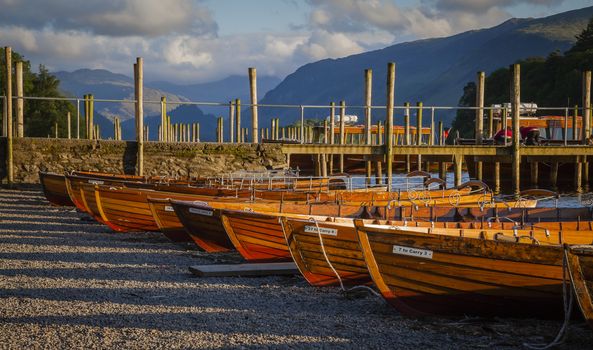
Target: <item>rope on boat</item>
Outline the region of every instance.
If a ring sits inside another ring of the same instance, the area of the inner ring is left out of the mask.
[[[568,267],[567,264],[568,264],[567,259],[568,260],[566,249],[564,249],[563,260],[563,291],[564,321],[561,327],[556,336],[552,342],[548,344],[539,344],[523,343],[523,346],[533,350],[546,350],[564,343],[567,333],[572,313],[574,296],[570,284],[567,286],[566,280],[567,280],[566,276]]]
[[[347,293],[358,289],[362,289],[368,291],[372,294],[378,297],[383,297],[378,292],[371,288],[367,286],[361,285],[354,286],[350,288],[346,289],[341,278],[341,277],[330,261],[326,252],[326,251],[318,222],[315,218],[311,217],[310,219],[315,225],[318,235],[320,242],[320,246],[322,250],[325,260],[337,278],[339,282],[341,291]]]

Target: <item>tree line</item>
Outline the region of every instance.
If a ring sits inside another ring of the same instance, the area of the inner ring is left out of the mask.
[[[540,57],[530,58],[518,61],[521,66],[521,102],[535,102],[538,106],[551,107],[573,107],[581,104],[582,98],[581,80],[583,70],[593,70],[593,18],[591,18],[586,28],[576,36],[576,42],[570,49],[563,54],[558,51],[554,51],[544,58]],[[509,102],[511,70],[506,66],[495,71],[486,77],[485,106]],[[474,138],[475,112],[471,110],[459,110],[452,125],[453,129],[458,130],[462,137]],[[469,82],[465,86],[458,104],[461,107],[471,107],[476,106],[476,82]],[[540,111],[539,113],[551,115],[559,112],[549,111]]]

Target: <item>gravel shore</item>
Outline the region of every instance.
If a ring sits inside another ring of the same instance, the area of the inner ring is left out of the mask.
[[[172,243],[159,233],[124,234],[116,233],[75,210],[50,206],[38,188],[20,190],[0,189],[0,349],[47,348],[346,348],[406,348],[471,349],[480,348],[521,349],[524,343],[546,343],[553,339],[562,321],[491,319],[411,319],[403,317],[386,305],[382,299],[368,293],[344,294],[337,288],[312,288],[300,277],[200,278],[192,276],[187,269],[190,265],[242,261],[237,254],[206,254],[189,245],[185,246]],[[571,325],[565,344],[559,347],[567,349],[592,349],[593,333],[581,320],[574,320]]]

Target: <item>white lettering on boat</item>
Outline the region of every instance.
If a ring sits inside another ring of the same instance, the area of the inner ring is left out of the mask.
[[[88,183],[98,185],[103,185],[104,183],[104,181],[96,180],[88,180]]]
[[[165,204],[164,210],[167,212],[174,212],[174,208],[172,206],[166,205]]]
[[[311,233],[320,233],[326,235],[337,236],[338,231],[337,229],[327,228],[314,226],[310,226],[306,225],[304,229],[304,232]]]
[[[213,212],[209,210],[200,209],[196,208],[189,208],[189,212],[192,213],[207,216],[212,216],[213,214]]]
[[[200,201],[194,201],[191,203],[198,205],[205,206],[209,206],[208,202]]]
[[[396,254],[417,257],[431,259],[433,258],[433,251],[429,250],[413,248],[409,247],[394,245],[393,248],[393,253]]]

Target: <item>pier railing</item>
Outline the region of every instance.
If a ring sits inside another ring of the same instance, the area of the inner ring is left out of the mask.
[[[576,179],[588,174],[587,157],[593,155],[593,147],[587,147],[591,140],[591,71],[582,73],[582,107],[575,107],[573,115],[569,116],[569,107],[546,107],[545,109],[565,113],[560,122],[564,144],[560,146],[522,146],[520,132],[521,107],[520,88],[520,65],[511,65],[510,107],[501,109],[500,123],[495,124],[494,107],[484,106],[485,72],[478,72],[476,80],[476,101],[474,107],[425,106],[420,101],[414,106],[407,103],[402,106],[395,105],[395,63],[387,63],[387,95],[385,107],[372,105],[372,69],[364,70],[364,105],[348,107],[343,100],[337,106],[333,101],[328,105],[280,105],[258,104],[255,68],[249,68],[250,102],[242,104],[239,99],[223,103],[213,102],[168,101],[164,95],[158,102],[144,99],[143,59],[139,57],[134,64],[134,98],[126,100],[96,99],[92,94],[71,98],[32,97],[23,95],[22,63],[17,62],[15,67],[16,93],[13,97],[13,74],[11,48],[5,47],[5,95],[3,99],[3,121],[2,134],[7,140],[6,164],[8,182],[12,183],[12,138],[25,136],[24,103],[29,99],[70,101],[76,108],[76,116],[74,124],[69,113],[65,135],[72,137],[72,124],[76,126],[76,138],[101,139],[101,132],[94,121],[95,103],[122,103],[134,105],[135,137],[137,144],[137,174],[143,175],[143,162],[144,142],[149,140],[149,130],[145,123],[144,105],[159,103],[161,114],[157,139],[162,142],[197,142],[201,140],[199,124],[172,124],[167,112],[167,105],[191,104],[199,106],[215,106],[226,109],[228,114],[227,142],[247,142],[258,143],[264,140],[280,142],[289,160],[292,154],[317,154],[318,173],[323,176],[332,173],[334,155],[338,155],[339,171],[344,171],[344,154],[365,154],[366,174],[369,179],[374,165],[377,177],[383,176],[382,163],[386,164],[387,185],[391,190],[394,155],[405,154],[407,166],[411,165],[408,157],[415,156],[420,168],[422,156],[440,156],[439,163],[453,162],[455,166],[456,183],[460,183],[461,165],[465,156],[475,157],[477,178],[482,179],[482,160],[493,160],[498,164],[511,160],[514,193],[519,193],[520,165],[522,157],[569,157],[575,164]],[[475,112],[474,145],[444,145],[443,119],[436,115],[451,110],[469,110]],[[272,118],[270,128],[260,128],[258,110],[267,108],[280,108],[296,110],[299,122],[281,126],[279,118]],[[364,112],[362,136],[348,140],[348,129],[345,122],[347,109],[357,109]],[[484,145],[484,140],[501,128],[505,130],[509,126],[512,133],[511,143],[500,145]],[[324,108],[330,115],[317,130],[306,124],[306,112]],[[216,142],[225,142],[225,117],[217,116]],[[114,140],[122,139],[120,119],[114,116]],[[251,122],[246,129],[242,125],[242,107],[250,111]],[[402,132],[394,125],[394,113],[403,116]],[[569,126],[572,139],[580,140],[580,145],[569,145]],[[423,120],[425,110],[430,111],[430,123]],[[57,123],[53,130],[55,136],[60,136]],[[415,111],[415,129],[410,123]],[[16,112],[13,116],[13,102],[16,102]],[[378,118],[374,113],[378,110],[383,110]],[[17,127],[13,129],[13,121]]]

